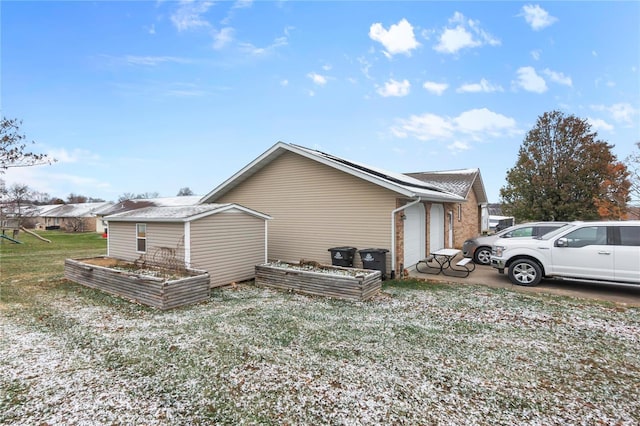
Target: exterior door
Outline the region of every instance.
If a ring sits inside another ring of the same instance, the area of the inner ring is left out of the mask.
[[[607,227],[586,225],[560,237],[566,240],[566,246],[558,248],[555,244],[551,249],[553,272],[559,276],[608,280],[614,280],[614,246],[607,244]]]
[[[430,208],[430,216],[429,249],[432,252],[444,248],[444,225],[445,221],[444,216],[444,209],[442,204],[432,204]]]
[[[425,234],[426,218],[424,204],[418,203],[404,210],[405,217],[404,228],[404,267],[407,268],[416,264],[421,260],[425,258]]]

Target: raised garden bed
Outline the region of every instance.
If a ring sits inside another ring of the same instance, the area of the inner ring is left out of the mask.
[[[382,282],[380,271],[322,265],[312,262],[290,263],[278,261],[255,266],[255,285],[294,291],[307,294],[339,298],[358,301],[371,299],[380,291]]]
[[[65,278],[76,283],[112,294],[132,301],[164,310],[197,303],[209,299],[209,274],[205,271],[191,269],[171,270],[154,267],[142,267],[134,263],[106,257],[83,259],[65,259]]]

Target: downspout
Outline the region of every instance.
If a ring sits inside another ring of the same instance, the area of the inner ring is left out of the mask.
[[[187,268],[191,268],[191,229],[190,222],[186,221],[184,224],[184,255],[185,265]]]
[[[416,204],[423,200],[419,197],[417,199],[411,202],[393,210],[391,213],[391,266],[391,279],[395,279],[396,251],[395,236],[396,233],[395,216],[396,213]]]

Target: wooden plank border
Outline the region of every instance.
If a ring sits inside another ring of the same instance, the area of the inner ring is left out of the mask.
[[[90,259],[65,259],[64,278],[77,283],[92,288],[132,301],[164,310],[197,303],[207,300],[209,296],[209,275],[206,271],[194,270],[187,270],[194,276],[173,280],[169,280],[127,272],[82,262]]]
[[[381,272],[369,270],[321,265],[323,269],[347,270],[355,272],[355,276],[315,272],[283,267],[278,267],[268,264],[255,266],[255,286],[262,286],[314,295],[359,301],[368,300],[375,296],[381,289]],[[289,264],[295,266],[296,264]]]

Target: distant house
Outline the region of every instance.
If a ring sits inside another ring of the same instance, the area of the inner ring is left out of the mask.
[[[198,204],[202,196],[177,196],[175,197],[163,197],[143,199],[133,199],[121,201],[122,202],[113,203],[111,207],[100,211],[97,215],[97,219],[100,223],[101,233],[107,231],[107,224],[103,217],[134,210],[150,207],[166,207],[189,206]]]
[[[42,206],[37,215],[37,219],[38,223],[37,228],[50,230],[55,229],[60,229],[69,232],[103,232],[102,221],[97,219],[101,212],[106,210],[111,207],[112,203],[108,202],[100,202],[98,203],[88,203],[66,204],[51,206]]]
[[[325,263],[330,261],[328,250],[333,247],[380,248],[389,250],[387,258],[387,271],[393,273],[413,266],[431,250],[446,247],[461,247],[465,238],[481,233],[483,208],[487,201],[480,173],[477,169],[460,171],[404,174],[390,172],[297,145],[279,142],[202,198],[202,203],[237,203],[270,215],[274,219],[269,223],[269,258],[295,262],[302,258]],[[356,266],[362,265],[356,258]]]
[[[184,266],[209,271],[211,287],[219,286],[254,278],[255,265],[267,262],[267,221],[271,218],[267,215],[235,204],[207,204],[205,205],[166,207],[148,207],[119,213],[105,217],[109,227],[108,244],[108,257],[145,263],[166,267]]]

